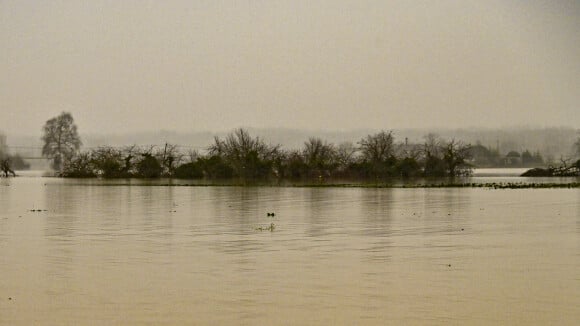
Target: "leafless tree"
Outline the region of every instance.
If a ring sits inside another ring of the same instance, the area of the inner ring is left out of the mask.
[[[200,152],[196,149],[191,149],[187,152],[187,156],[189,160],[189,164],[190,163],[197,161],[201,156]]]
[[[369,135],[365,138],[364,138],[359,142],[361,155],[363,160],[367,161],[374,164],[386,162],[389,159],[394,155],[394,138],[391,130],[388,132],[382,131],[378,133],[373,135]]]
[[[436,157],[440,157],[442,150],[443,142],[438,135],[433,133],[430,133],[423,137],[425,138],[422,148],[421,153],[424,158]]]
[[[312,169],[317,169],[322,170],[327,168],[333,162],[335,155],[335,150],[334,145],[323,141],[319,138],[310,138],[304,145],[303,154],[306,164]]]
[[[259,137],[251,137],[247,130],[240,128],[231,133],[223,140],[215,136],[214,143],[208,149],[208,153],[212,156],[216,155],[222,157],[233,168],[237,175],[244,177],[253,177],[256,173],[260,175],[264,173],[265,165],[272,163],[279,153],[279,145],[272,145],[268,144]]]
[[[336,161],[338,165],[339,169],[343,170],[347,168],[347,167],[356,160],[357,149],[352,142],[342,142],[337,146],[335,156]]]
[[[160,163],[163,169],[162,175],[171,176],[173,172],[177,165],[183,161],[184,155],[178,149],[177,145],[165,143],[164,147],[157,150],[156,157]]]
[[[449,176],[467,175],[471,174],[471,168],[467,161],[470,157],[470,152],[471,146],[468,144],[464,144],[463,142],[452,139],[452,140],[445,142],[443,149],[444,153],[443,158],[447,168],[447,172]]]

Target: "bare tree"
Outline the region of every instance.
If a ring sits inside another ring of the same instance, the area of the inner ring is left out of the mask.
[[[391,131],[388,132],[382,131],[378,133],[373,135],[369,135],[365,138],[364,138],[359,142],[362,159],[371,163],[381,163],[385,162],[394,155],[394,138]]]
[[[189,160],[189,163],[192,163],[198,160],[201,156],[200,152],[196,149],[191,149],[187,152],[187,156]]]
[[[466,162],[470,157],[470,151],[471,147],[469,144],[465,144],[462,142],[453,139],[445,143],[444,148],[444,153],[443,158],[446,165],[448,175],[451,176],[470,175],[472,170],[470,165]]]
[[[353,144],[352,142],[342,142],[337,146],[335,156],[336,161],[338,165],[339,169],[344,170],[351,164],[355,161],[356,156],[357,152],[357,148]]]
[[[278,157],[279,145],[270,145],[266,143],[259,137],[252,138],[247,130],[240,128],[229,134],[223,140],[215,136],[214,143],[208,149],[208,153],[212,156],[219,156],[232,167],[235,173],[240,177],[249,178],[264,176],[271,171],[271,165],[275,158]]]
[[[439,157],[441,153],[442,149],[442,141],[438,135],[433,133],[430,133],[423,137],[425,139],[421,153],[424,157],[424,158],[435,157]]]
[[[165,143],[164,147],[158,150],[155,156],[156,156],[161,165],[163,169],[162,174],[168,176],[172,175],[177,165],[182,162],[184,156],[178,149],[177,145]]]
[[[124,159],[123,152],[117,148],[107,146],[103,146],[92,150],[91,149],[90,156],[92,164],[95,170],[95,174],[108,178],[122,177],[125,160]],[[75,160],[74,166],[84,163],[82,158],[80,161]],[[72,165],[67,162],[64,166],[68,167]]]
[[[303,154],[305,162],[311,170],[315,173],[320,173],[328,169],[333,162],[335,155],[335,150],[334,145],[323,141],[319,138],[310,138],[304,145]]]
[[[69,161],[78,151],[82,143],[77,131],[77,127],[71,114],[67,112],[63,112],[58,116],[47,121],[44,126],[42,139],[44,144],[42,151],[42,155],[52,160],[52,167],[56,170],[61,170],[63,163]]]

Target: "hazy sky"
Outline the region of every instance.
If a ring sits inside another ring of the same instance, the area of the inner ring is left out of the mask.
[[[0,0],[0,129],[7,133],[38,134],[45,121],[63,111],[71,111],[81,132],[121,133],[141,130],[214,131],[243,126],[324,129],[443,127],[477,126],[490,127],[515,125],[580,127],[580,1],[511,1],[507,0],[453,1],[271,0],[209,1],[108,1],[86,0],[54,1]]]

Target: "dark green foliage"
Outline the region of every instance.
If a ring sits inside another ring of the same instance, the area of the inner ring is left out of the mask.
[[[318,177],[330,175],[337,166],[334,161],[336,153],[334,145],[324,142],[319,138],[310,138],[304,145],[303,153],[304,162],[309,173],[312,176]]]
[[[206,177],[212,179],[222,179],[231,178],[234,176],[234,172],[233,168],[229,165],[219,156],[213,155],[208,158],[204,157],[199,158],[198,161]]]
[[[64,165],[63,177],[86,177],[97,176],[107,178],[121,178],[132,177],[147,178],[170,177],[190,179],[237,179],[245,184],[249,181],[263,181],[273,178],[282,179],[321,180],[336,178],[370,180],[381,182],[393,177],[409,178],[422,176],[433,177],[467,175],[471,170],[468,160],[470,156],[470,147],[454,140],[446,142],[433,135],[429,135],[424,145],[404,143],[395,145],[392,132],[382,132],[362,138],[357,149],[350,143],[342,143],[337,147],[318,138],[310,138],[301,150],[283,151],[277,146],[269,145],[259,138],[253,138],[243,129],[238,129],[223,139],[216,138],[214,144],[209,147],[207,155],[189,155],[190,163],[179,164],[184,156],[177,150],[177,146],[167,144],[160,148],[153,146],[144,149],[134,146],[121,149],[109,147],[103,147],[84,153],[78,153]]]
[[[66,163],[60,176],[66,177],[77,178],[89,178],[96,177],[97,175],[94,170],[90,154],[88,153],[81,153],[76,155],[73,159]]]
[[[413,177],[419,176],[421,173],[421,169],[419,164],[414,158],[410,157],[407,157],[397,162],[397,174],[404,178]]]
[[[184,179],[198,179],[203,178],[204,175],[203,170],[199,161],[193,162],[183,164],[176,168],[173,175],[174,177]]]
[[[90,152],[92,167],[95,173],[105,178],[113,178],[130,177],[131,175],[124,169],[125,165],[124,155],[122,151],[118,149],[109,147],[101,147]]]
[[[288,153],[283,161],[284,163],[279,165],[280,167],[279,171],[279,176],[283,178],[298,179],[304,178],[309,174],[308,167],[301,153],[297,151],[292,151]]]
[[[433,177],[444,176],[446,175],[446,171],[445,164],[442,159],[434,156],[427,156],[424,163],[423,175],[426,177]]]
[[[538,168],[534,168],[524,172],[521,176],[528,177],[549,177],[553,176],[553,170],[549,169]]]
[[[157,178],[161,176],[163,170],[161,165],[159,161],[154,157],[150,154],[142,154],[143,158],[137,163],[137,176],[145,178]]]
[[[247,131],[243,129],[237,129],[223,140],[217,137],[215,139],[214,144],[209,147],[209,153],[212,157],[218,157],[221,159],[220,164],[223,163],[230,167],[234,176],[246,179],[265,178],[272,174],[272,169],[275,160],[279,154],[279,146],[273,146],[265,143],[260,137],[252,138]],[[220,172],[228,172],[222,169]]]
[[[391,131],[388,132],[382,131],[376,134],[368,136],[359,141],[361,157],[361,164],[357,167],[362,175],[369,176],[375,178],[391,177],[396,175],[396,169],[397,159],[394,153],[394,138]]]

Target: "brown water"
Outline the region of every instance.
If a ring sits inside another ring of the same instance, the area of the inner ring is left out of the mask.
[[[400,325],[404,324],[477,325],[578,325],[580,321],[580,189],[534,189],[512,190],[466,189],[408,189],[225,187],[104,186],[102,182],[26,177],[0,181],[0,325]],[[273,232],[255,230],[275,224]],[[277,213],[274,218],[266,217],[268,211]]]

